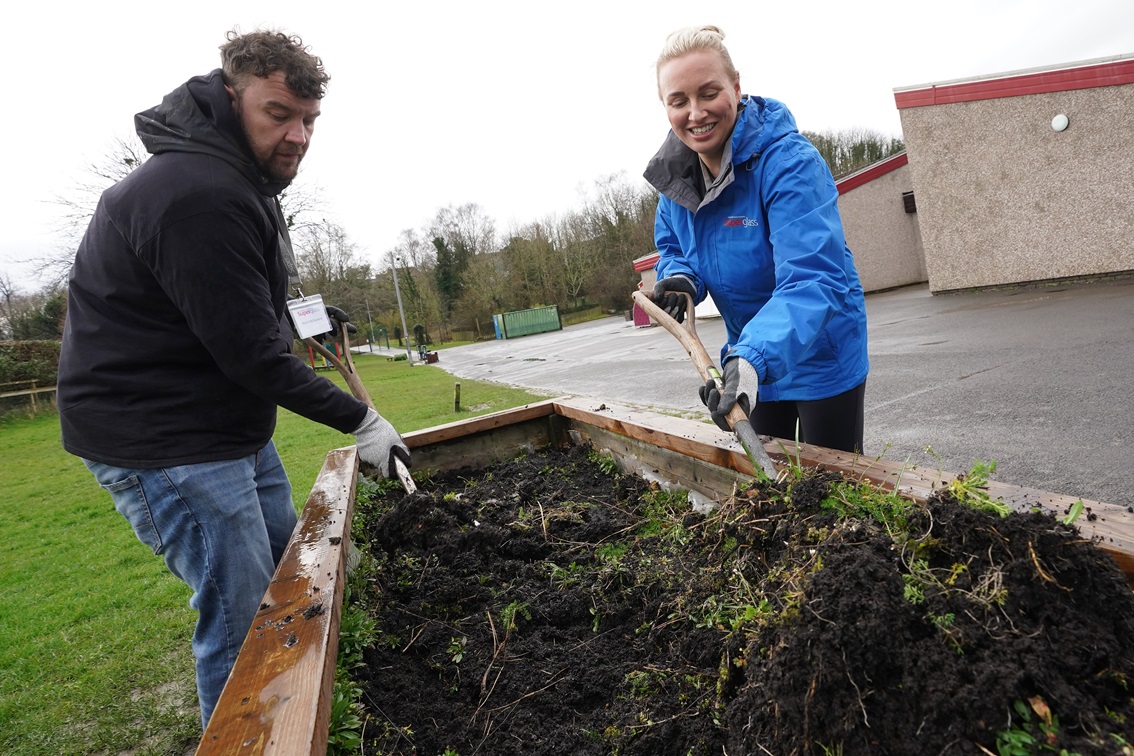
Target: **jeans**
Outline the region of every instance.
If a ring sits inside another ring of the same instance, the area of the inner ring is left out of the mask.
[[[202,723],[206,726],[275,570],[297,522],[290,484],[272,441],[257,453],[238,459],[151,469],[129,469],[83,460],[102,487],[110,493],[117,510],[128,520],[139,540],[164,558],[167,568],[193,590],[189,605],[199,612],[192,643],[196,664],[196,676]]]

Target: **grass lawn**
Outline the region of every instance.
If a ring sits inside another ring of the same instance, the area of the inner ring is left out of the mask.
[[[57,415],[0,422],[0,514],[10,543],[0,553],[0,753],[39,756],[43,754],[180,754],[192,751],[200,735],[190,642],[196,614],[187,606],[191,591],[166,571],[163,562],[138,541],[80,461],[61,449]],[[406,432],[518,406],[544,398],[529,392],[477,381],[461,380],[461,413],[453,412],[454,378],[437,367],[390,361],[386,350],[356,357],[356,367],[378,408],[400,431]],[[353,438],[281,409],[275,440],[292,483],[297,506],[302,506],[329,449],[353,444]],[[323,374],[346,387],[334,371]]]

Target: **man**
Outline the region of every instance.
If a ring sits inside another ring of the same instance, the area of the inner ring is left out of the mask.
[[[392,477],[395,457],[409,464],[409,451],[394,428],[372,409],[316,374],[291,354],[293,337],[285,315],[290,284],[298,284],[287,230],[277,197],[295,176],[308,148],[329,76],[298,37],[259,30],[243,36],[231,31],[221,48],[222,68],[179,86],[157,106],[134,117],[138,133],[153,157],[105,193],[78,249],[69,284],[69,308],[59,368],[58,402],[64,448],[83,459],[138,535],[193,592],[190,603],[199,613],[193,640],[202,722],[207,724],[246,633],[297,520],[288,481],[271,439],[278,405],[356,437],[360,457]]]

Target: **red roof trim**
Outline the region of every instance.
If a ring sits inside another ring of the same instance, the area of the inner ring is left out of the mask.
[[[895,102],[899,110],[916,107],[1040,94],[1134,83],[1134,59],[1061,70],[1054,70],[989,79],[929,86],[924,88],[895,92]]]
[[[904,151],[851,175],[836,182],[836,188],[841,195],[908,164],[908,154]]]
[[[653,254],[634,260],[634,272],[640,272],[651,269],[655,266],[661,255],[655,252]]]

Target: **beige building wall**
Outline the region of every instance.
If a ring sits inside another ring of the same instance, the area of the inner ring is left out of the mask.
[[[916,199],[931,291],[939,291],[1102,274],[1134,270],[1134,132],[1131,126],[1134,109],[1134,85],[1128,84],[900,109]],[[1065,113],[1071,125],[1062,132],[1053,131],[1052,118]]]
[[[851,250],[865,292],[879,291],[927,281],[927,270],[919,223],[918,214],[905,212],[902,197],[904,192],[913,191],[912,177],[908,163],[840,195],[838,204],[848,245]],[[920,212],[920,197],[914,194]]]

